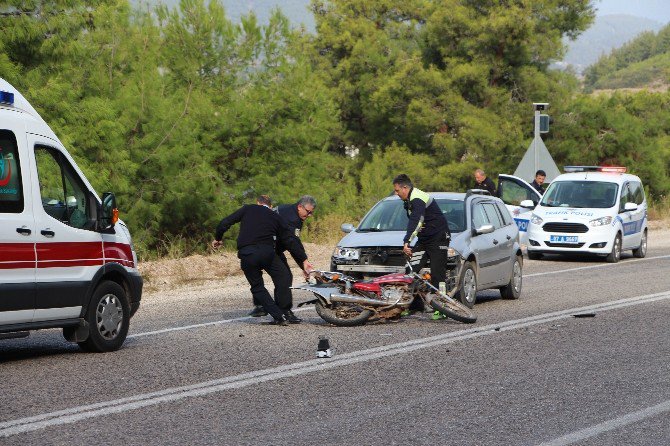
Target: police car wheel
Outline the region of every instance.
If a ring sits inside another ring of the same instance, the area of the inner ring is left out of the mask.
[[[106,352],[118,350],[125,340],[129,329],[130,313],[130,308],[125,291],[119,284],[111,281],[104,281],[97,287],[93,295],[86,313],[86,321],[89,326],[89,337],[78,345],[84,350],[91,352]]]
[[[477,284],[477,280],[474,263],[468,261],[464,263],[462,269],[460,277],[460,289],[455,297],[469,308],[473,308],[476,302]]]
[[[517,256],[513,265],[512,271],[509,283],[505,286],[500,289],[501,295],[503,299],[517,299],[521,296],[522,282],[522,256]]]
[[[644,232],[643,232],[641,241],[639,247],[633,250],[633,255],[637,258],[643,258],[646,256],[647,248],[647,232],[646,228]]]
[[[616,263],[620,260],[622,241],[621,236],[618,232],[614,240],[612,250],[608,256],[607,254],[606,261],[609,263]]]

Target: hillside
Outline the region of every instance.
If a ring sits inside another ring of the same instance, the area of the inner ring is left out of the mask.
[[[670,24],[661,29],[658,33],[646,32],[607,55],[602,57],[593,65],[585,71],[585,86],[586,90],[597,89],[640,88],[662,88],[667,85],[670,78]]]
[[[586,68],[594,63],[603,56],[608,54],[614,49],[620,47],[627,42],[633,39],[641,33],[647,31],[658,31],[663,27],[663,23],[644,18],[627,15],[607,15],[597,16],[593,25],[573,42],[567,39],[563,42],[568,46],[568,50],[562,62],[557,64],[561,69],[571,65],[577,73],[582,73]]]

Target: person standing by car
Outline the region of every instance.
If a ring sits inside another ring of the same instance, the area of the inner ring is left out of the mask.
[[[544,170],[538,170],[535,175],[535,178],[531,184],[532,187],[536,190],[537,190],[540,195],[544,195],[544,190],[543,185],[545,181],[546,177],[546,174]]]
[[[497,196],[496,189],[495,185],[491,179],[487,177],[486,173],[481,169],[476,169],[474,173],[475,182],[474,189],[481,189],[486,190],[493,196]]]
[[[297,203],[278,206],[275,210],[286,222],[294,242],[300,246],[304,252],[305,250],[299,237],[305,220],[312,215],[316,207],[316,200],[311,195],[303,195]],[[289,275],[289,282],[292,283],[293,279],[285,252],[289,249],[282,241],[278,239],[275,246],[277,254],[286,267]],[[275,294],[275,301],[287,302],[288,308],[281,308],[295,321],[302,321],[294,315],[291,309],[293,301],[291,292],[289,288],[287,297],[278,298]],[[260,303],[254,299],[254,309],[248,314],[253,317],[258,317],[268,315]],[[305,267],[312,269],[312,265],[306,260],[303,264],[298,257],[291,255],[296,262],[303,270],[305,274]]]
[[[426,193],[414,187],[409,177],[403,173],[393,179],[394,193],[403,200],[409,219],[406,233],[403,239],[403,252],[408,256],[412,257],[413,252],[421,258],[417,261],[412,261],[414,271],[419,271],[430,260],[432,285],[441,290],[446,289],[446,267],[448,256],[448,249],[451,237],[447,221],[437,203]],[[410,244],[414,237],[418,237],[414,249],[410,248]]]
[[[271,200],[266,194],[258,197],[256,205],[245,205],[230,215],[221,220],[216,229],[215,238],[210,244],[215,250],[222,245],[222,238],[225,232],[235,223],[240,223],[240,231],[237,239],[238,257],[241,262],[241,267],[250,285],[250,289],[255,300],[261,304],[265,311],[273,317],[273,324],[284,325],[297,322],[291,316],[289,303],[284,300],[290,295],[290,273],[275,251],[275,240],[280,240],[293,256],[306,271],[310,271],[311,267],[301,244],[295,242],[285,221],[275,212],[271,208]],[[275,286],[275,295],[277,302],[273,300],[264,284],[262,274],[263,270],[269,274]]]

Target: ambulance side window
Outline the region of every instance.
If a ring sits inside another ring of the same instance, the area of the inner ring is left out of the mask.
[[[20,170],[20,163],[16,138],[12,132],[7,130],[0,130],[0,213],[22,213],[24,209],[24,202],[22,180]]]
[[[47,214],[60,221],[76,228],[93,229],[94,223],[90,217],[91,213],[88,204],[86,189],[68,161],[59,151],[52,148],[39,146],[35,148],[35,152],[42,203]]]

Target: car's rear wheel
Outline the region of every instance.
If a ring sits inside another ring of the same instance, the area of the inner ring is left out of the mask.
[[[637,258],[643,258],[646,256],[647,248],[647,230],[645,229],[642,235],[642,238],[639,247],[633,250],[633,255]]]
[[[500,290],[502,298],[507,299],[517,299],[521,296],[522,282],[522,265],[523,263],[522,256],[518,255],[520,256],[516,256],[512,269],[510,280],[507,285],[503,286]]]

